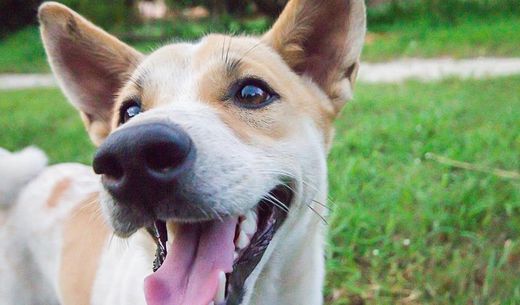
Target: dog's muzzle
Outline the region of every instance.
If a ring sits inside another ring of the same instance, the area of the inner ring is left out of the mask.
[[[119,202],[143,208],[143,212],[153,211],[154,207],[149,205],[153,205],[171,196],[180,175],[190,169],[195,158],[195,149],[192,141],[188,134],[180,127],[174,124],[148,123],[125,128],[110,135],[105,142],[101,145],[94,158],[93,167],[96,173],[102,175],[102,179],[105,189]]]

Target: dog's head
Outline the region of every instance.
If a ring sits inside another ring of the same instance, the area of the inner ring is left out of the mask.
[[[183,304],[182,298],[190,304],[241,304],[277,244],[303,234],[290,229],[297,223],[312,221],[323,209],[312,202],[326,191],[326,156],[333,133],[332,121],[352,94],[365,32],[364,0],[292,0],[271,30],[261,37],[209,35],[193,43],[176,43],[162,47],[148,55],[144,55],[106,33],[66,7],[55,3],[45,3],[39,10],[43,40],[53,70],[66,96],[79,109],[92,141],[100,146],[94,160],[94,169],[101,176],[105,191],[101,204],[117,235],[128,236],[143,227],[156,234],[159,245],[167,238],[168,232],[175,235],[174,241],[161,253],[170,252],[160,269],[145,282],[148,304]]]

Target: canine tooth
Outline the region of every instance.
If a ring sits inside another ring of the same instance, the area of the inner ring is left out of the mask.
[[[236,248],[242,249],[246,248],[249,245],[250,241],[249,237],[247,235],[244,231],[241,231],[238,238],[236,246],[238,247]]]
[[[215,297],[214,302],[217,304],[219,304],[225,301],[226,283],[226,276],[224,272],[222,270],[219,274],[219,283],[216,296]]]
[[[254,220],[255,224],[257,223],[258,219],[258,218],[257,214],[255,210],[251,210],[247,213],[246,217],[247,219],[251,219]]]
[[[235,250],[233,257],[233,259],[234,261],[238,259],[238,255],[239,256],[237,252]]]
[[[249,214],[241,224],[241,230],[250,236],[254,235],[256,233],[257,227],[257,223],[256,214],[254,218],[250,215]]]

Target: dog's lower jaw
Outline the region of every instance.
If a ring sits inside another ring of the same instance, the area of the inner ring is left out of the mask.
[[[280,305],[323,305],[323,288],[325,273],[324,251],[325,239],[325,224],[311,211],[305,211],[304,216],[296,221],[287,239],[277,244],[274,251],[258,277],[253,289],[247,292],[244,304],[253,305],[275,304]]]

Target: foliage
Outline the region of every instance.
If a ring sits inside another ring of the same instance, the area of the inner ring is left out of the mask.
[[[93,21],[99,26],[115,28],[124,26],[128,24],[132,24],[136,21],[135,2],[134,0],[112,0],[96,1],[94,6],[92,0],[59,0],[59,1]]]
[[[520,16],[508,17],[496,17],[491,20],[469,19],[455,26],[447,25],[432,27],[425,22],[407,22],[384,25],[372,25],[363,52],[362,59],[366,61],[379,61],[402,57],[426,57],[447,56],[459,58],[478,56],[520,56],[520,34],[517,29],[520,28]],[[270,19],[262,18],[248,19],[243,21],[227,16],[215,21],[211,19],[199,21],[185,21],[153,23],[129,27],[131,36],[123,34],[116,34],[142,51],[148,52],[162,45],[171,41],[175,36],[177,40],[192,40],[211,32],[244,33],[260,34],[270,27]],[[36,27],[29,27],[0,41],[0,72],[43,72],[48,71],[45,55]]]
[[[380,1],[382,4],[371,6],[368,10],[368,23],[377,25],[399,23],[413,21],[427,22],[430,26],[447,25],[454,25],[458,23],[463,22],[468,18],[475,18],[488,19],[500,16],[510,16],[520,14],[520,2],[517,0],[392,0]]]
[[[167,0],[167,2],[171,7],[180,8],[201,5],[209,8],[214,12],[216,11],[221,14],[224,13],[232,15],[243,15],[249,11],[250,12],[255,8],[267,16],[274,17],[279,13],[286,3],[286,0],[210,0]]]
[[[516,0],[402,0],[370,0],[371,5],[368,11],[369,23],[369,32],[362,59],[369,61],[379,61],[402,57],[429,57],[446,56],[459,58],[479,56],[520,56],[520,2]],[[178,17],[173,20],[163,20],[143,23],[126,20],[120,15],[126,10],[121,7],[129,4],[129,0],[119,0],[94,6],[88,5],[86,0],[64,0],[69,5],[90,17],[94,17],[96,23],[105,19],[105,28],[119,37],[140,49],[147,52],[173,40],[193,40],[211,32],[261,34],[270,27],[272,19],[262,16],[235,17],[228,14],[199,20],[189,20]],[[48,71],[44,53],[36,27],[32,26],[0,39],[0,72],[43,72]],[[195,1],[187,0],[177,5],[194,5]],[[454,14],[453,18],[448,16],[448,12]],[[377,5],[372,3],[384,1]]]
[[[399,85],[374,85],[358,84],[355,100],[347,105],[337,124],[336,141],[329,158],[331,201],[330,230],[328,252],[327,304],[335,305],[356,304],[429,304],[433,305],[456,304],[520,304],[520,182],[487,174],[451,168],[425,158],[426,153],[431,152],[450,158],[513,171],[520,171],[520,90],[520,76],[500,79],[473,81],[448,80],[438,83],[424,84],[412,82]],[[49,152],[52,162],[90,162],[93,151],[78,115],[66,102],[57,89],[0,92],[0,146],[15,150],[34,143]]]
[[[9,33],[15,31],[28,25],[36,23],[36,9],[40,1],[38,0],[26,0],[22,1],[18,0],[2,0],[0,3],[0,38],[5,36]]]
[[[508,16],[520,14],[520,2],[516,0],[366,0],[369,6],[368,13],[369,24],[390,24],[413,20],[427,22],[431,25],[456,24],[464,20],[469,16],[477,16],[481,18],[491,18],[499,15]],[[184,8],[201,5],[210,9],[214,19],[223,16],[230,16],[246,18],[262,14],[271,20],[277,16],[287,1],[282,0],[165,0],[171,8],[178,11]],[[91,0],[59,0],[102,26],[112,28],[119,28],[133,24],[139,24],[136,9],[137,0],[98,0],[94,6]],[[0,37],[12,31],[36,22],[36,8],[42,0],[19,1],[15,0],[5,0],[0,2]]]
[[[120,27],[131,23],[135,23],[136,19],[135,8],[135,0],[97,0],[94,5],[93,1],[85,0],[57,0],[62,3],[79,12],[93,21],[97,24],[106,27]],[[37,23],[37,8],[44,0],[2,0],[0,3],[0,37],[5,36],[9,33],[27,26],[28,25]]]
[[[382,61],[402,57],[444,57],[463,58],[483,56],[494,56],[509,57],[520,56],[520,31],[520,16],[500,16],[490,19],[482,19],[474,17],[461,21],[456,25],[445,24],[432,27],[427,21],[403,22],[385,25],[373,25],[369,27],[369,32],[363,52],[362,59],[368,61]]]

